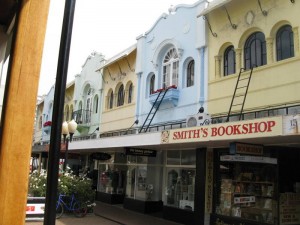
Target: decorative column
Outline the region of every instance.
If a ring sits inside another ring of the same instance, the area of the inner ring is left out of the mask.
[[[299,31],[298,27],[293,27],[292,30],[293,30],[294,38],[294,42],[295,56],[299,56],[300,55],[299,42]]]
[[[274,38],[270,37],[266,39],[266,43],[267,59],[267,63],[270,64],[274,62],[274,56],[273,43],[273,39]]]
[[[215,79],[217,79],[221,78],[221,57],[220,55],[216,55],[215,58]]]
[[[236,50],[235,48],[236,60],[236,71],[239,72],[242,67],[242,50],[241,48],[237,48]]]

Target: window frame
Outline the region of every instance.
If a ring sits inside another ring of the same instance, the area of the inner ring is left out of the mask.
[[[155,90],[155,74],[152,74],[150,78],[149,91],[150,96],[152,94],[154,94]]]
[[[192,61],[188,62],[187,69],[186,83],[186,87],[189,87],[194,86],[195,72],[195,60],[190,60]]]
[[[117,106],[118,107],[124,105],[124,94],[125,94],[124,90],[124,86],[122,83],[118,89]]]
[[[227,75],[235,74],[236,72],[236,56],[235,52],[234,47],[235,46],[231,45],[227,47],[224,52],[223,72],[224,76],[229,76]],[[231,68],[232,66],[232,70]]]
[[[262,66],[267,64],[267,58],[266,41],[264,33],[260,32],[253,32],[247,39],[244,46],[244,66],[245,70],[248,70],[254,67],[257,67]]]
[[[294,43],[294,36],[292,28],[290,25],[283,25],[283,26],[279,28],[276,34],[276,57],[277,61],[279,61],[290,58],[295,56]],[[288,33],[288,37],[284,35]],[[288,43],[283,43],[286,42]]]
[[[178,86],[179,68],[179,56],[176,49],[174,47],[170,49],[169,50],[165,55],[162,62],[162,88],[166,88],[172,85]]]
[[[113,109],[114,97],[114,96],[112,89],[108,96],[108,109]]]

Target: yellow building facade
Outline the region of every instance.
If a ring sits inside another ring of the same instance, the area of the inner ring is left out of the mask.
[[[122,130],[126,131],[128,129],[133,125],[135,120],[136,90],[137,86],[136,82],[137,80],[135,72],[136,50],[136,45],[130,47],[116,56],[108,60],[105,64],[101,69],[103,74],[103,91],[102,112],[100,126],[100,135],[104,135],[108,132],[116,130]]]
[[[209,101],[208,103],[209,113],[216,116],[227,114],[240,71],[242,71],[241,78],[249,76],[253,65],[252,75],[244,107],[244,113],[265,110],[295,105],[300,104],[300,77],[298,73],[300,65],[299,42],[299,28],[300,22],[299,17],[300,5],[292,1],[276,0],[259,1],[239,0],[234,0],[230,1],[215,1],[216,10],[209,6],[201,15],[205,17],[209,25],[207,30],[208,38],[209,66],[208,70],[209,74],[209,85],[208,90]],[[289,46],[284,45],[282,39],[288,39]],[[236,110],[232,109],[233,114],[238,113],[239,109]],[[231,53],[235,57],[230,57]]]

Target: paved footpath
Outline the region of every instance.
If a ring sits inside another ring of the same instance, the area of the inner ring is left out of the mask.
[[[62,218],[56,220],[56,225],[120,225],[119,223],[113,222],[102,217],[97,216],[93,214],[89,214],[85,217],[81,218],[77,218],[72,215],[63,216]],[[43,221],[27,221],[26,220],[25,225],[43,225]]]

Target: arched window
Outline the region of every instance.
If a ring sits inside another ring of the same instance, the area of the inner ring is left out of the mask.
[[[128,90],[128,104],[132,102],[132,98],[133,96],[132,97],[133,91],[133,84],[131,83]]]
[[[118,94],[117,106],[122,106],[124,103],[124,85],[123,84],[119,87]]]
[[[94,106],[93,111],[94,113],[98,113],[98,103],[99,101],[98,96],[97,94],[94,98],[93,108]]]
[[[109,103],[108,108],[111,109],[113,108],[113,99],[114,97],[113,92],[112,90],[109,96],[109,102],[108,100]]]
[[[293,33],[292,29],[290,25],[285,25],[278,30],[276,37],[276,45],[277,57],[277,61],[278,61],[289,58],[294,56],[294,46]]]
[[[154,91],[155,87],[155,75],[153,74],[150,79],[150,86],[149,91],[150,95],[154,93],[155,89]]]
[[[236,61],[235,60],[235,54],[234,47],[231,45],[225,50],[224,55],[224,76],[230,75],[231,74],[235,74],[236,71],[235,70]]]
[[[65,110],[65,121],[69,121],[69,107],[70,106],[66,105]]]
[[[166,54],[163,61],[163,88],[166,88],[172,85],[178,86],[178,74],[179,62],[179,58],[177,52],[175,48],[171,48]]]
[[[193,59],[192,61],[190,61],[187,67],[187,75],[186,86],[189,87],[194,85],[194,66],[195,64]]]
[[[39,119],[38,126],[39,124],[39,129],[43,128],[42,127],[42,116],[40,116]]]
[[[244,51],[244,61],[245,69],[247,70],[253,68],[251,67],[256,67],[261,66],[266,64],[266,46],[265,37],[263,33],[261,32],[256,32],[251,35],[247,40],[245,44]]]
[[[74,109],[73,111],[73,105],[71,105],[70,108],[70,117],[71,115],[70,119],[71,121],[74,117],[73,113]]]

